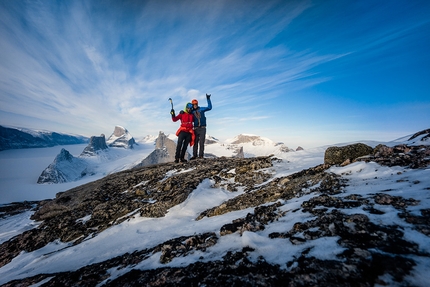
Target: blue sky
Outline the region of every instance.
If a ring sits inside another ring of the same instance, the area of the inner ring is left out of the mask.
[[[244,133],[264,136],[293,148],[300,145],[306,148],[329,144],[362,140],[389,141],[430,127],[430,1],[367,1],[138,1],[0,1],[0,125],[40,129],[87,135],[112,134],[115,125],[125,126],[134,137],[175,132],[179,124],[172,122],[169,115],[171,97],[178,112],[192,98],[197,98],[202,106],[206,106],[205,93],[212,94],[213,111],[207,112],[209,134],[222,140]]]

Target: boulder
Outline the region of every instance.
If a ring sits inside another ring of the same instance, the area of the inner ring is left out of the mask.
[[[373,148],[369,146],[362,143],[356,143],[358,144],[353,144],[341,147],[329,147],[325,152],[324,159],[324,163],[327,164],[334,165],[339,164],[337,165],[346,164],[352,162],[356,159],[360,157],[373,154]]]

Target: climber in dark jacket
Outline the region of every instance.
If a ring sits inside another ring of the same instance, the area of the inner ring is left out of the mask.
[[[194,116],[194,123],[195,143],[193,149],[193,156],[189,159],[192,160],[199,158],[203,158],[204,154],[204,147],[206,132],[206,119],[205,112],[212,110],[211,98],[210,100],[211,94],[206,94],[207,101],[208,105],[207,107],[202,107],[198,106],[198,101],[195,99],[192,100],[193,108],[192,112]]]

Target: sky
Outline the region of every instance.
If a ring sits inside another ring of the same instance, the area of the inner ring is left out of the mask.
[[[327,144],[362,140],[390,141],[430,127],[430,5],[430,1],[372,1],[227,1],[31,1],[0,1],[0,125],[45,130],[90,136],[113,133],[115,125],[123,126],[135,137],[175,133],[180,124],[172,122],[169,114],[171,97],[176,113],[195,97],[203,108],[207,105],[205,94],[211,94],[213,109],[207,113],[207,134],[224,141],[239,134],[254,134],[282,142],[293,149],[297,146],[308,148]]]
[[[81,267],[135,251],[153,247],[174,238],[215,231],[219,239],[217,244],[203,251],[197,251],[174,259],[166,264],[159,263],[160,251],[139,262],[135,262],[131,265],[114,267],[108,270],[108,279],[112,280],[134,269],[144,270],[165,267],[179,267],[198,262],[221,260],[227,251],[236,252],[248,246],[256,250],[248,252],[248,258],[254,262],[261,260],[261,255],[269,264],[278,264],[283,268],[290,268],[286,263],[299,257],[305,252],[309,256],[324,260],[340,260],[336,255],[345,251],[344,246],[340,245],[338,236],[328,236],[313,240],[308,240],[303,244],[293,244],[287,239],[271,239],[269,235],[274,232],[284,232],[291,229],[295,223],[315,220],[315,215],[303,210],[303,203],[320,194],[312,191],[315,186],[303,189],[304,195],[287,201],[281,200],[281,210],[287,212],[284,216],[266,225],[263,231],[253,232],[235,233],[224,236],[219,235],[220,228],[236,219],[246,217],[248,213],[254,213],[254,208],[231,212],[218,216],[206,217],[201,220],[194,220],[200,213],[245,192],[243,187],[232,193],[221,187],[213,187],[214,181],[208,178],[201,182],[185,201],[171,208],[164,217],[156,218],[141,217],[137,214],[131,218],[77,244],[56,240],[33,252],[22,252],[10,263],[0,268],[0,285],[9,281],[41,274],[76,270]],[[421,210],[430,208],[430,200],[426,191],[430,183],[430,168],[414,169],[398,166],[381,166],[373,162],[356,162],[343,167],[333,166],[328,170],[348,180],[348,184],[337,197],[357,196],[367,198],[372,202],[375,191],[386,191],[392,196],[405,197],[415,199],[419,203],[407,206],[406,211],[413,215],[421,215]],[[399,210],[390,205],[382,205],[375,203],[373,207],[384,212],[381,216],[362,206],[356,207],[339,208],[340,212],[347,214],[365,214],[371,222],[380,225],[398,225],[402,232],[405,240],[419,245],[421,254],[430,253],[430,242],[427,236],[417,231],[414,226],[406,222],[398,216]],[[283,177],[322,163],[324,159],[324,148],[321,147],[297,152],[285,153],[282,160],[269,169],[274,178]],[[23,232],[37,227],[40,223],[30,219],[34,210],[0,219],[0,244]],[[410,274],[404,278],[403,285],[414,286],[427,286],[430,279],[428,268],[430,264],[430,257],[411,254],[407,256],[416,262]],[[390,275],[386,274],[381,278],[390,286],[399,286]],[[166,173],[166,179],[180,173],[192,170],[179,168]],[[26,158],[28,165],[38,164],[38,160],[31,156]],[[80,219],[84,222],[92,218],[90,214]],[[24,186],[23,181],[16,179],[16,185]],[[37,149],[28,149],[27,152],[37,154]],[[30,198],[33,189],[25,188]],[[14,161],[11,165],[18,165],[19,161]],[[24,174],[28,173],[28,169],[23,168]],[[15,156],[22,157],[22,152]],[[304,235],[298,232],[299,238]]]

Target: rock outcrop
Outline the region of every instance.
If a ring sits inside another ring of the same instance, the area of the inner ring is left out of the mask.
[[[155,150],[149,154],[146,158],[141,161],[136,167],[140,167],[152,165],[162,163],[172,162],[175,160],[176,144],[173,140],[169,139],[164,133],[160,131],[155,143]]]
[[[112,147],[133,148],[133,147],[136,143],[134,139],[128,131],[128,130],[123,127],[119,126],[115,126],[115,128],[113,134],[108,138],[107,143],[108,146]]]
[[[422,142],[429,142],[430,140],[430,129],[426,129],[416,133],[409,138],[408,141],[409,144],[414,144],[418,142],[419,145]]]
[[[240,147],[237,151],[235,155],[233,155],[233,157],[240,158],[244,158],[245,156],[244,157],[243,147]]]
[[[420,168],[428,166],[430,162],[430,146],[426,145],[410,146],[402,144],[403,145],[397,145],[393,147],[389,147],[381,144],[376,146],[371,155],[363,157],[357,158],[356,161],[363,161],[368,162],[372,161],[378,163],[382,165],[391,166],[399,165],[400,166],[407,166],[411,168]]]
[[[373,148],[369,146],[362,143],[356,143],[358,144],[346,145],[348,146],[338,147],[334,146],[326,149],[324,157],[324,163],[332,165],[337,164],[337,165],[344,164],[348,164],[352,162],[357,158],[363,156],[369,155],[373,153]]]
[[[80,155],[81,157],[84,156],[95,156],[101,151],[107,150],[108,148],[106,144],[105,134],[101,134],[100,136],[92,136],[88,145],[82,152]]]
[[[402,166],[407,166],[411,168],[419,168],[427,166],[430,162],[430,145],[410,145],[402,144],[391,147],[381,144],[375,147],[374,149],[361,143],[340,147],[330,147],[326,149],[324,160],[325,164],[329,164],[346,165],[358,161],[370,162],[370,161],[387,166],[393,166],[397,165]]]

